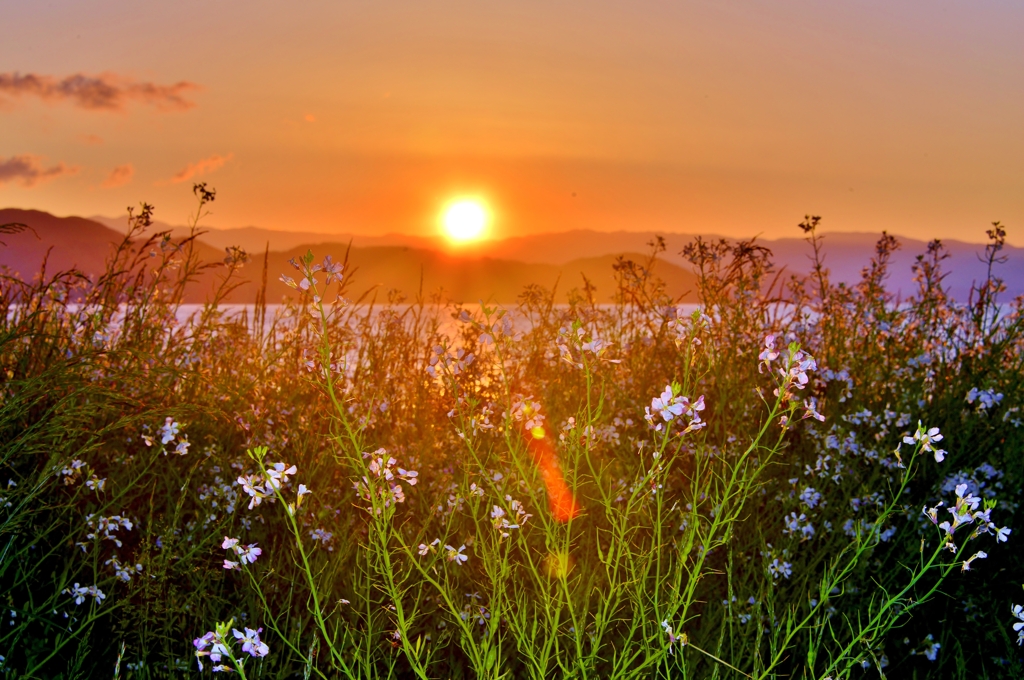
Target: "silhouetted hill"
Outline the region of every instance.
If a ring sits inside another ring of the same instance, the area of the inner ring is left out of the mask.
[[[97,273],[103,271],[105,260],[112,244],[119,242],[124,238],[122,234],[94,221],[78,217],[59,218],[45,212],[36,210],[4,209],[0,211],[0,224],[19,223],[28,225],[32,230],[0,237],[7,247],[0,246],[0,266],[5,266],[25,279],[30,279],[39,271],[48,251],[47,268],[49,273],[76,268],[86,273]]]

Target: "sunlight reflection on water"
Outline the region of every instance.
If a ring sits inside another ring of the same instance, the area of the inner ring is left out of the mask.
[[[456,317],[458,310],[464,309],[476,318],[480,318],[481,304],[476,303],[457,306],[423,305],[428,318],[436,314],[441,323],[439,331],[443,334],[453,337],[457,336],[460,323]],[[358,320],[366,319],[367,315],[378,316],[388,310],[393,311],[401,315],[416,306],[411,304],[388,305],[379,305],[374,307],[356,306],[353,316]],[[255,304],[227,304],[219,306],[225,319],[244,320],[251,326],[255,308]],[[532,329],[533,321],[529,316],[521,312],[516,305],[501,306],[491,304],[491,308],[505,309],[518,331],[527,331]],[[289,323],[295,317],[283,317],[288,306],[280,304],[268,304],[266,312],[264,331],[268,331],[276,319],[280,323]],[[190,325],[204,307],[200,304],[182,304],[177,310],[176,319],[180,325]],[[694,303],[684,303],[675,306],[683,316],[691,314],[701,306]],[[597,308],[607,311],[615,310],[616,304],[597,305]],[[570,309],[568,304],[554,305],[555,310],[562,311]]]

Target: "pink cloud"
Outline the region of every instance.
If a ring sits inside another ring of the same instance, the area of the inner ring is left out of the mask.
[[[19,182],[23,187],[30,188],[41,183],[46,182],[61,176],[72,175],[78,172],[78,168],[68,166],[62,162],[44,169],[41,156],[27,154],[13,156],[5,160],[0,160],[0,185],[9,182]]]
[[[200,160],[194,163],[189,163],[187,167],[172,177],[170,183],[179,183],[187,181],[195,177],[210,173],[222,167],[225,163],[233,158],[233,153],[230,153],[225,156],[215,155]]]
[[[104,188],[113,188],[122,186],[128,183],[132,180],[134,173],[134,167],[130,164],[125,164],[116,167],[112,170],[101,186]]]
[[[90,110],[122,111],[126,102],[130,100],[152,105],[161,110],[184,110],[194,107],[195,103],[185,98],[188,93],[200,89],[198,85],[185,81],[169,85],[159,85],[149,82],[138,82],[108,73],[92,76],[77,74],[65,77],[61,80],[46,75],[11,73],[0,73],[0,93],[13,97],[36,97],[48,102],[69,101],[78,107]]]

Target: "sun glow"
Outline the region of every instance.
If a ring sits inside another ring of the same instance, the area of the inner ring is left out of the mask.
[[[447,205],[443,213],[441,222],[446,236],[454,243],[468,243],[482,239],[485,235],[486,229],[490,220],[490,214],[484,203],[478,199],[458,199]]]

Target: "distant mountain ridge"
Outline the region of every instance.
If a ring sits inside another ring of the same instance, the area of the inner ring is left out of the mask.
[[[696,237],[692,234],[652,232],[605,232],[576,230],[549,234],[520,236],[481,244],[462,251],[467,255],[505,259],[529,263],[563,265],[575,260],[628,252],[649,253],[648,244],[658,236],[664,237],[667,248],[660,258],[689,270],[690,264],[679,254],[683,247]],[[202,239],[218,248],[237,244],[252,252],[262,252],[269,241],[271,249],[287,249],[330,242],[351,243],[356,247],[401,246],[425,249],[445,249],[444,240],[397,234],[378,236],[340,235],[335,236],[311,232],[294,233],[253,227],[238,229],[211,229]],[[873,255],[880,233],[824,232],[826,263],[835,282],[856,283]],[[946,283],[955,299],[967,300],[972,283],[985,279],[986,271],[977,256],[984,251],[984,244],[943,240],[950,257],[945,263]],[[789,238],[757,241],[772,250],[776,268],[801,277],[811,270],[811,249],[801,236]],[[888,287],[906,297],[916,289],[911,268],[917,255],[926,252],[927,242],[898,236],[901,246],[892,257]],[[1007,281],[1007,299],[1024,293],[1024,248],[1007,246],[1002,253],[1008,260],[996,270]],[[118,221],[109,218],[97,218],[110,226]],[[704,235],[705,240],[719,239],[720,235]],[[978,228],[978,236],[983,236],[986,226]]]
[[[596,282],[604,281],[602,296],[610,284],[610,275],[598,275],[597,262],[611,264],[617,255],[632,253],[633,259],[641,258],[657,235],[664,238],[667,248],[659,257],[662,277],[675,282],[670,289],[681,296],[692,288],[692,267],[679,252],[695,235],[651,232],[601,232],[580,230],[509,238],[454,251],[440,239],[394,234],[381,236],[331,235],[313,232],[294,233],[253,227],[234,229],[204,229],[200,240],[219,258],[225,246],[240,245],[262,262],[262,253],[269,242],[272,266],[280,254],[305,252],[310,247],[319,255],[331,252],[337,257],[352,243],[354,263],[371,282],[385,290],[395,287],[410,296],[419,290],[419,275],[423,271],[424,291],[432,292],[431,286],[444,288],[449,294],[471,300],[486,298],[488,289],[501,290],[502,302],[514,300],[512,289],[534,283],[551,286],[556,279],[562,291],[582,285],[581,272]],[[1,210],[0,222],[38,220],[59,241],[66,241],[83,270],[99,270],[106,256],[105,246],[97,250],[89,245],[120,240],[127,218],[57,218],[44,212]],[[834,232],[824,234],[825,262],[835,282],[855,283],[869,263],[880,234]],[[945,262],[946,284],[956,299],[966,300],[972,284],[985,278],[985,265],[978,259],[985,245],[946,239],[945,246],[951,257]],[[776,268],[802,277],[810,271],[811,247],[800,237],[757,241],[772,250]],[[920,240],[900,238],[901,246],[892,257],[888,286],[906,297],[916,289],[911,270],[916,255],[926,252],[927,244]],[[1006,247],[1001,254],[1008,260],[997,269],[1008,285],[1005,301],[1024,293],[1024,248]],[[0,246],[0,264],[41,262],[44,245],[21,242],[18,258]],[[153,229],[167,229],[180,236],[188,230],[157,222]],[[52,265],[60,261],[61,247],[50,256]],[[15,213],[29,216],[14,220]]]
[[[520,262],[502,258],[457,255],[433,250],[403,246],[351,247],[346,243],[323,243],[313,246],[318,259],[329,253],[339,261],[349,251],[349,266],[345,274],[350,284],[348,298],[366,295],[385,301],[394,290],[409,300],[441,294],[441,299],[457,302],[487,301],[506,304],[514,302],[527,286],[534,284],[550,289],[557,287],[559,300],[564,301],[569,290],[583,287],[583,276],[597,287],[597,300],[609,302],[616,289],[613,266],[617,255],[578,259],[559,265]],[[103,271],[112,245],[123,240],[124,233],[85,218],[58,218],[41,211],[0,210],[0,224],[21,221],[34,229],[5,237],[7,247],[0,246],[0,265],[31,279],[46,256],[49,274],[74,267],[95,278]],[[278,277],[296,274],[287,260],[302,256],[310,246],[305,245],[285,250],[271,250],[267,255],[268,285],[267,300],[274,303],[295,295]],[[654,272],[664,281],[670,294],[684,301],[696,301],[696,277],[690,270],[658,260]],[[264,252],[255,252],[240,272],[242,283],[229,298],[230,302],[254,302],[262,277]],[[215,248],[199,238],[196,242],[203,260],[217,262],[225,256],[222,248]],[[198,302],[204,300],[214,279],[210,276],[191,290],[189,301]]]

